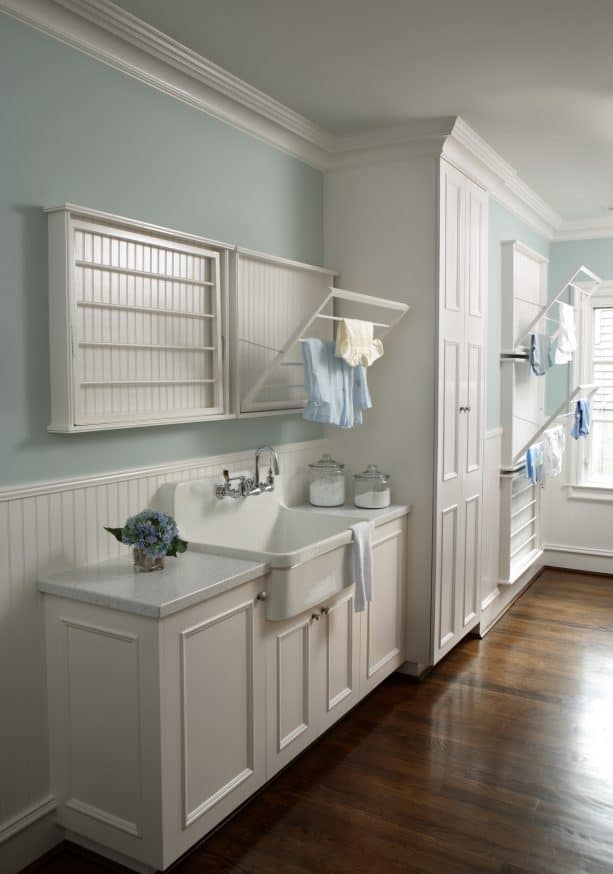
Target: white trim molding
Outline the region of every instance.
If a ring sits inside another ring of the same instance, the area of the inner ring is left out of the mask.
[[[613,551],[609,550],[585,548],[555,544],[549,544],[544,547],[543,562],[545,566],[590,573],[601,573],[609,575],[613,574]]]
[[[401,159],[409,155],[443,155],[489,192],[491,196],[549,240],[587,239],[613,236],[613,217],[608,216],[578,221],[563,221],[559,214],[522,180],[517,171],[461,118],[452,116],[429,119],[415,119],[404,124],[335,135],[108,0],[0,0],[0,10],[50,36],[154,88],[244,132],[322,171],[343,166]]]
[[[0,845],[18,834],[39,820],[51,813],[56,809],[56,800],[54,796],[50,794],[41,800],[33,804],[26,808],[18,814],[0,823]]]

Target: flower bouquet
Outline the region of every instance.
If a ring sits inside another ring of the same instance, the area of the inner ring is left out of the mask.
[[[106,531],[113,535],[119,542],[133,547],[134,569],[138,571],[153,571],[164,567],[165,555],[175,557],[180,553],[186,552],[188,543],[179,537],[176,523],[174,518],[160,511],[146,509],[133,516],[129,517],[122,528],[105,527]]]

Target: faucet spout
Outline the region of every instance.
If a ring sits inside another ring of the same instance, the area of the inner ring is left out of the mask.
[[[256,486],[269,491],[274,488],[274,476],[279,474],[280,470],[278,454],[272,445],[264,445],[257,449],[255,455],[255,480]],[[269,453],[269,469],[267,479],[265,483],[261,482],[260,477],[260,459],[263,453]]]

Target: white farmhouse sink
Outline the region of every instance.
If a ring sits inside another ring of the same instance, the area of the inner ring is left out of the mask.
[[[281,489],[236,500],[229,498],[217,499],[214,494],[216,480],[206,479],[191,482],[165,484],[160,488],[158,504],[175,517],[182,537],[189,541],[190,549],[267,563],[269,570],[266,583],[266,618],[278,620],[292,616],[320,603],[351,584],[349,548],[352,538],[347,519],[327,512],[319,514],[305,510],[289,508],[280,502]]]

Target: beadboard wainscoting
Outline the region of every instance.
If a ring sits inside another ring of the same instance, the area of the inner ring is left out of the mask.
[[[109,559],[127,550],[102,529],[104,525],[120,525],[128,515],[148,506],[162,483],[221,475],[224,466],[232,471],[252,469],[255,449],[140,469],[125,470],[86,478],[40,483],[0,491],[0,653],[2,665],[13,667],[0,673],[0,697],[3,703],[0,725],[0,769],[2,789],[0,796],[0,869],[3,874],[18,870],[61,839],[61,832],[52,825],[53,798],[49,796],[49,775],[47,737],[45,652],[42,600],[37,588],[37,576],[44,570],[56,571]],[[278,446],[284,499],[291,504],[306,500],[308,483],[307,468],[328,446],[324,439]],[[32,825],[38,825],[37,840],[32,840]]]

